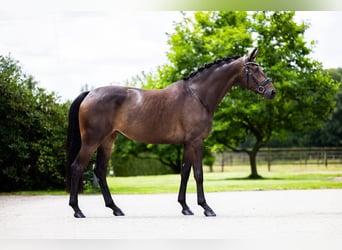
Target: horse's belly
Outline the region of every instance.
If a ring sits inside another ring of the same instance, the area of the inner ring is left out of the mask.
[[[184,142],[184,134],[182,130],[176,126],[168,126],[164,127],[160,125],[161,126],[139,126],[127,128],[118,129],[117,131],[126,137],[133,140],[144,143],[155,144],[176,144]]]

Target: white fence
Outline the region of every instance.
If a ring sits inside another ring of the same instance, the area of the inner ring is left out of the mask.
[[[341,164],[342,167],[342,147],[324,147],[320,148],[263,148],[258,152],[257,157],[257,164],[262,165],[266,164],[270,170],[272,165],[280,165],[284,164],[301,165],[305,166],[314,164],[315,165],[322,165],[327,167],[331,164]],[[215,165],[217,166],[221,166],[221,171],[224,171],[224,166],[249,165],[249,156],[245,153],[226,152],[222,153],[215,153],[216,160]]]

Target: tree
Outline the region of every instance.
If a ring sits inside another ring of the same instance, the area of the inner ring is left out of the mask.
[[[37,83],[32,76],[28,76],[23,73],[19,63],[10,57],[0,56],[0,114],[2,118],[0,122],[0,191],[6,191],[32,189],[36,189],[59,188],[64,187],[64,169],[65,163],[64,144],[66,128],[67,104],[59,104],[56,95],[46,93],[44,89],[37,87]]]
[[[338,83],[342,83],[342,68],[335,68],[337,69],[331,68],[333,69],[328,69],[327,71],[329,74],[333,79],[334,80]]]

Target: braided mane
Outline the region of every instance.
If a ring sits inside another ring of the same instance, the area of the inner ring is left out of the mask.
[[[220,59],[215,60],[214,62],[208,63],[207,63],[194,71],[187,76],[182,79],[184,80],[188,80],[192,78],[199,73],[206,69],[208,69],[212,67],[213,66],[217,66],[221,64],[224,64],[229,63],[241,57],[239,56],[234,56],[232,57],[227,57]]]

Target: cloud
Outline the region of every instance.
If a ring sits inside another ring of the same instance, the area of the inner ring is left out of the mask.
[[[313,52],[313,58],[323,63],[324,68],[333,68],[342,67],[341,59],[340,58],[342,54],[342,47],[340,46],[342,42],[342,33],[339,32],[342,21],[342,11],[302,11],[296,13],[298,20],[302,20],[309,23],[310,27],[305,34],[306,39],[308,42],[312,41],[316,41]]]
[[[59,5],[54,0],[52,6],[42,3],[39,9],[33,4],[24,6],[25,11],[16,9],[14,5],[8,5],[1,11],[0,28],[0,54],[11,54],[15,59],[20,61],[25,71],[34,76],[39,82],[41,86],[51,91],[55,91],[65,99],[72,99],[77,96],[82,86],[87,83],[96,87],[113,82],[122,82],[143,71],[149,71],[165,62],[167,48],[165,32],[172,29],[172,20],[181,15],[177,12],[139,12],[130,10],[120,11],[113,9],[101,7],[90,8],[86,5],[78,6],[70,6],[69,2],[63,0]],[[45,2],[37,0],[33,3]]]

